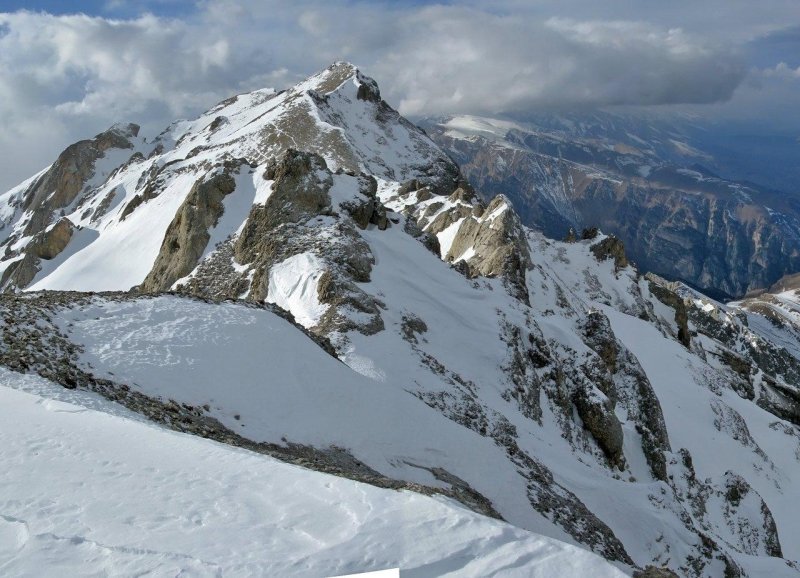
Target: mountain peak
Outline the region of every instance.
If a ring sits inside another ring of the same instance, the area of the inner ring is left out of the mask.
[[[96,136],[100,137],[103,135],[112,135],[110,134],[118,135],[124,138],[134,138],[138,136],[140,130],[140,126],[134,123],[115,123],[105,131]]]
[[[333,70],[350,71],[350,73],[354,75],[359,73],[359,68],[355,64],[348,61],[340,60],[332,63],[326,70]]]
[[[312,75],[296,87],[300,89],[311,90],[324,95],[335,92],[348,82],[352,82],[356,87],[356,95],[358,99],[379,103],[381,99],[380,93],[377,83],[371,78],[361,73],[358,67],[352,63],[345,61],[337,61],[318,73]]]
[[[216,207],[227,195],[197,190],[206,186],[210,174],[229,165],[251,167],[232,172],[230,179],[239,178],[237,198],[263,188],[265,168],[291,149],[320,156],[331,173],[366,174],[390,186],[416,179],[438,193],[450,194],[457,180],[458,168],[425,134],[382,100],[377,84],[351,63],[338,61],[285,91],[258,90],[228,98],[193,120],[175,122],[150,144],[136,138],[139,127],[132,124],[117,124],[80,147],[87,154],[76,154],[70,146],[39,186],[29,183],[5,195],[9,209],[4,234],[0,234],[0,248],[10,247],[0,260],[0,286],[21,288],[32,286],[55,273],[60,287],[89,287],[79,272],[91,253],[98,271],[107,272],[115,253],[105,242],[117,243],[105,235],[120,226],[133,229],[143,214],[159,213],[158,207],[167,202],[174,211],[192,191]],[[67,217],[89,246],[71,249],[44,266],[34,237],[63,217]],[[156,240],[138,239],[143,259],[113,275],[102,274],[106,288],[126,289],[144,282],[161,248]],[[160,235],[167,233],[168,217],[160,225]],[[30,252],[23,268],[19,265]]]

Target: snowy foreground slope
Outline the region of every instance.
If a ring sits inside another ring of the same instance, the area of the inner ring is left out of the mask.
[[[387,490],[281,463],[274,459],[149,425],[115,405],[87,394],[70,393],[41,379],[25,378],[0,369],[0,452],[4,466],[0,479],[0,573],[4,576],[263,576],[326,577],[402,566],[404,576],[541,576],[572,575],[613,577],[625,575],[601,558],[586,551],[470,512],[452,501]]]
[[[382,102],[377,86],[350,64],[338,63],[285,92],[259,91],[229,99],[194,121],[176,123],[152,141],[122,125],[70,148],[47,170],[2,196],[0,328],[0,364],[21,374],[36,374],[72,390],[88,390],[172,429],[377,486],[455,499],[471,510],[601,555],[629,574],[663,566],[682,576],[797,576],[800,553],[800,353],[787,330],[777,331],[761,312],[715,302],[681,285],[641,273],[630,265],[619,240],[593,230],[559,243],[525,227],[503,195],[483,204],[453,163],[427,136]]]

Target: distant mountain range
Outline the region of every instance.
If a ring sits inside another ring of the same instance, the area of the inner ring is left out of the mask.
[[[746,176],[753,171],[732,152],[742,146],[740,139],[727,141],[688,118],[668,120],[641,115],[596,112],[582,115],[544,115],[523,123],[469,116],[424,119],[422,126],[459,163],[466,177],[487,196],[502,192],[510,197],[525,224],[539,228],[552,238],[563,238],[570,227],[579,230],[595,226],[621,237],[632,259],[642,268],[673,279],[680,279],[723,300],[768,287],[784,275],[800,271],[800,189],[779,192],[756,184],[722,178],[719,174]],[[800,143],[794,150],[787,144],[784,157],[800,159]],[[795,165],[788,161],[783,184],[789,185]],[[759,175],[771,174],[764,167]]]

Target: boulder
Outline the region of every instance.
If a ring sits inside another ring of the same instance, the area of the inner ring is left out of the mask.
[[[604,261],[608,259],[614,259],[615,270],[618,271],[628,266],[629,262],[625,253],[625,249],[621,240],[613,236],[609,236],[598,243],[591,246],[591,251],[598,261]],[[584,231],[584,238],[595,238],[593,237],[585,237],[586,231]]]
[[[31,250],[37,257],[48,260],[52,259],[62,252],[72,238],[75,227],[71,221],[67,218],[63,217],[52,227],[45,231],[36,239],[32,245]]]

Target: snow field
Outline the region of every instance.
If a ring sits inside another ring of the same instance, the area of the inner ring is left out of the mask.
[[[477,515],[446,499],[382,489],[296,467],[257,454],[167,430],[119,415],[118,408],[89,394],[72,392],[70,402],[50,398],[61,389],[38,378],[24,378],[26,388],[39,390],[37,394],[10,388],[21,377],[0,369],[0,452],[4,466],[0,475],[0,574],[7,577],[25,576],[50,577],[101,575],[118,576],[281,576],[324,577],[401,567],[405,576],[520,576],[589,575],[608,578],[623,576],[620,571],[586,551]]]

